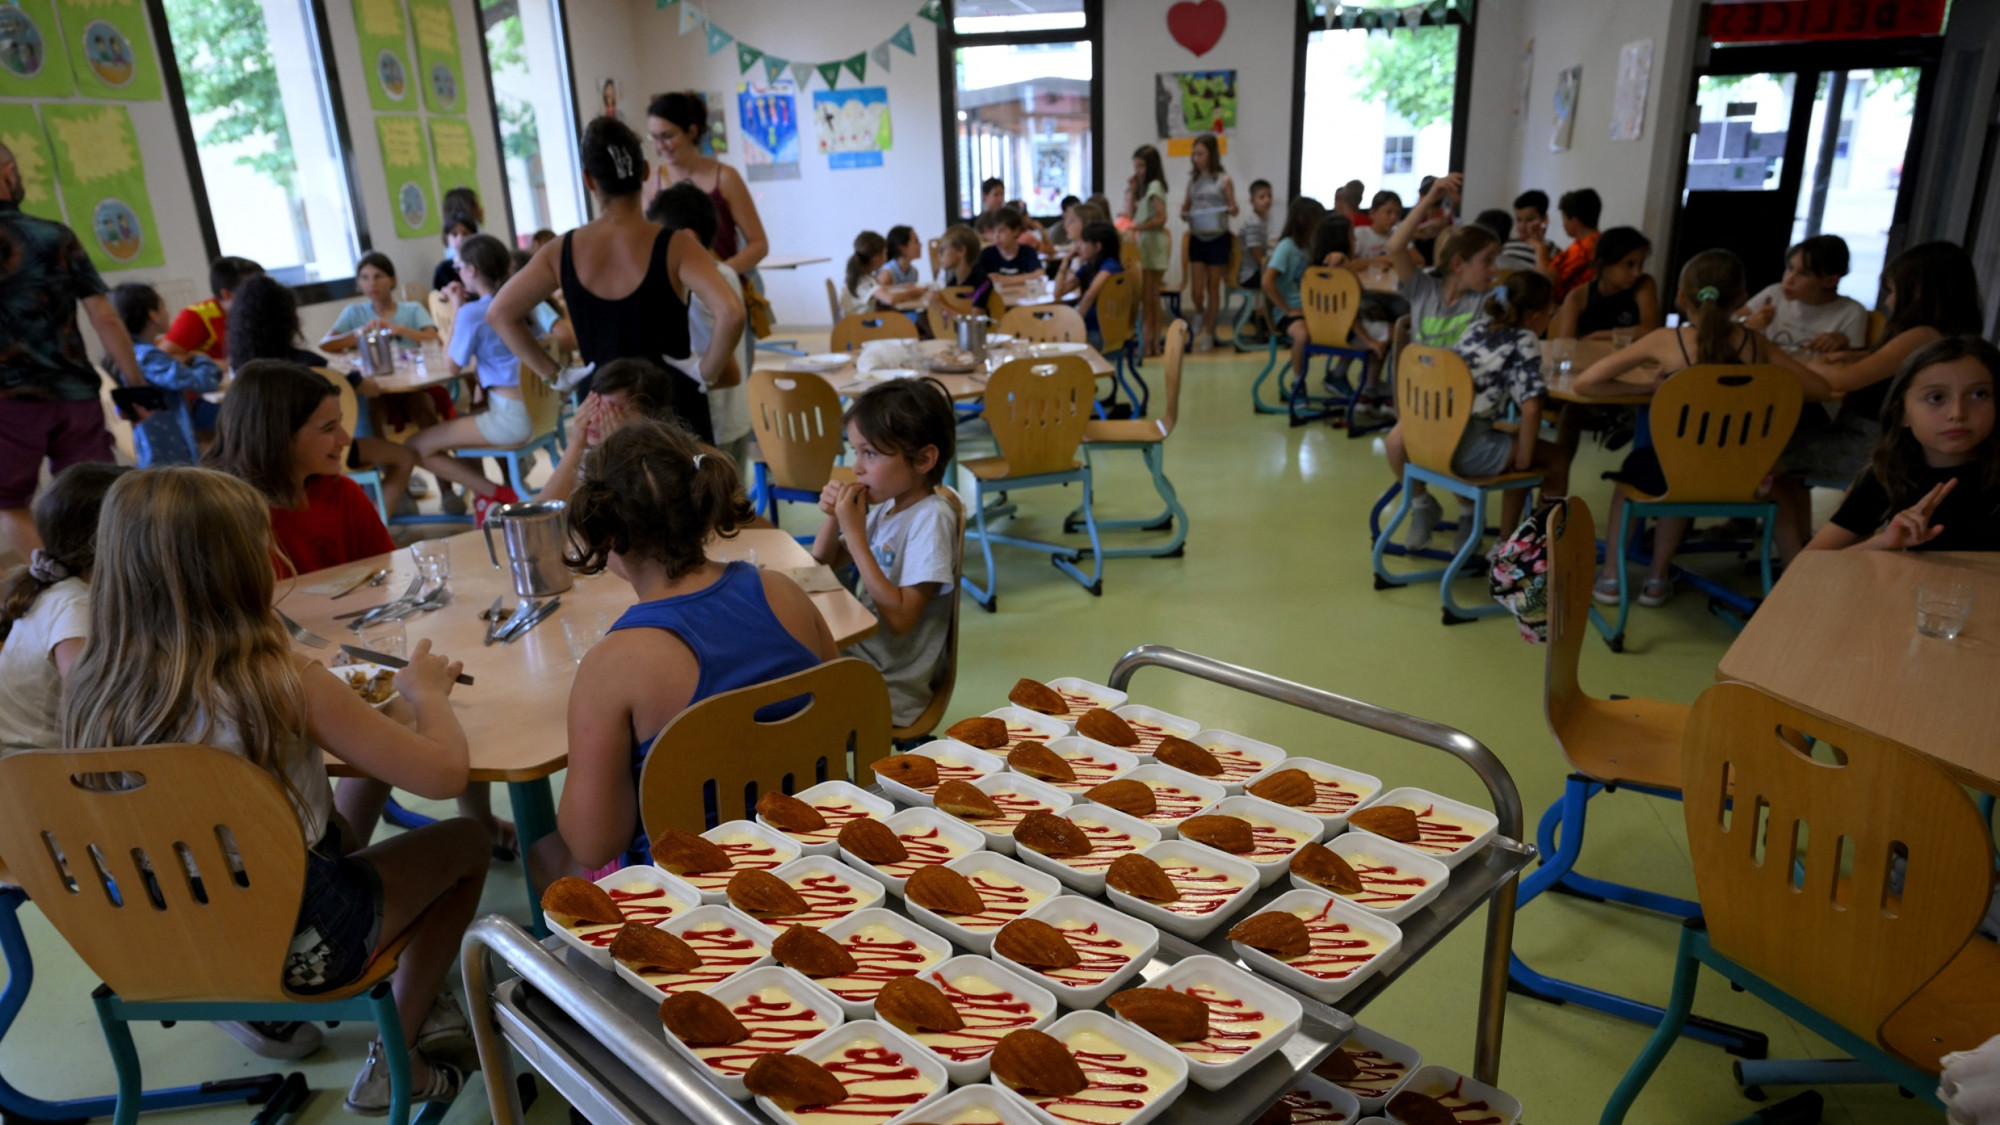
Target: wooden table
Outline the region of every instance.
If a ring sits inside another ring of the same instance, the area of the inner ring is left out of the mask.
[[[879,381],[865,376],[853,362],[831,369],[801,365],[798,357],[789,357],[782,361],[767,365],[767,369],[799,374],[811,374],[825,378],[843,398],[861,394]],[[929,377],[941,383],[955,402],[968,402],[983,399],[988,374],[981,372],[976,374],[927,373]],[[1076,354],[1087,362],[1095,376],[1111,375],[1116,368],[1097,349],[1087,347]],[[1007,359],[1036,358],[1031,349],[1035,346],[1011,342],[1005,345],[989,345],[989,352],[1004,355]],[[944,341],[915,342],[921,352],[931,355],[952,345]]]
[[[468,739],[473,782],[507,782],[522,853],[556,826],[550,777],[567,765],[567,703],[575,669],[560,622],[579,613],[602,613],[611,621],[635,602],[631,587],[615,576],[578,577],[556,613],[512,644],[482,645],[486,625],[477,615],[501,595],[509,608],[517,602],[506,570],[493,568],[479,532],[470,531],[442,540],[450,545],[452,602],[444,608],[404,622],[411,646],[428,637],[436,651],[462,661],[476,684],[456,687],[451,700]],[[417,572],[409,551],[400,551],[313,573],[279,588],[278,607],[306,628],[337,644],[358,642],[358,636],[334,615],[384,603],[403,592]],[[814,565],[810,554],[782,529],[746,529],[731,539],[711,542],[711,557],[734,560],[755,549],[760,567],[788,569]],[[878,620],[852,595],[843,590],[810,595],[841,648],[875,634]],[[385,566],[392,572],[384,584],[335,600],[330,596],[360,577]],[[336,776],[360,776],[352,766],[328,756],[328,770]],[[325,662],[339,650],[330,648],[306,651]],[[538,906],[539,890],[528,887],[531,912]]]
[[[406,362],[400,357],[393,375],[372,377],[380,393],[391,394],[415,392],[449,384],[461,378],[477,377],[476,364],[470,364],[455,372],[449,371],[445,353],[441,350],[425,349],[421,362]],[[351,353],[342,353],[330,359],[329,368],[343,373],[360,370]]]
[[[1399,285],[1393,268],[1384,265],[1355,272],[1364,290],[1372,292],[1394,294],[1399,292]]]
[[[1802,552],[1721,659],[1716,678],[1747,683],[1800,706],[1906,745],[1938,761],[1962,782],[1989,793],[2000,793],[2000,554],[1849,550]],[[1950,641],[1922,636],[1915,629],[1915,592],[1920,581],[1968,583],[1976,590],[1970,619],[1960,636]]]
[[[768,255],[753,268],[757,270],[791,270],[804,266],[831,262],[831,257],[810,255]]]

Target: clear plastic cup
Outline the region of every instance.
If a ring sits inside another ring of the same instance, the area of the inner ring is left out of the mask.
[[[1925,636],[1948,640],[1954,639],[1960,634],[1970,614],[1975,590],[1968,584],[1944,581],[1920,583],[1917,593],[1917,631]]]
[[[450,577],[450,546],[446,540],[424,540],[411,545],[410,551],[418,571],[426,580],[442,583]]]
[[[376,652],[402,659],[407,659],[407,635],[404,622],[398,620],[372,624],[364,627],[359,631],[360,647]]]
[[[562,621],[564,634],[573,661],[579,664],[593,647],[608,632],[610,621],[606,612],[578,611],[565,612]]]
[[[1634,341],[1636,330],[1632,327],[1616,327],[1611,330],[1611,340],[1614,347],[1621,350],[1630,346]]]

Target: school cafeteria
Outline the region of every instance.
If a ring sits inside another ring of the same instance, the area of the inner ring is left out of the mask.
[[[456,1125],[2000,1125],[2000,189],[2000,2],[1935,0],[0,0],[0,1113],[7,1125],[415,1122]]]

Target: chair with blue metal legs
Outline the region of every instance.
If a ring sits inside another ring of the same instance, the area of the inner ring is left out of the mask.
[[[1869,1080],[1897,1085],[1934,1105],[1940,1056],[1971,1049],[2000,1031],[2000,945],[1975,935],[1992,889],[1993,844],[1967,793],[1933,760],[1897,743],[1790,705],[1747,685],[1723,682],[1706,689],[1690,713],[1682,755],[1687,835],[1702,915],[1683,924],[1667,1015],[1619,1084],[1600,1117],[1604,1125],[1621,1123],[1682,1030],[1704,965],[1854,1057],[1841,1070],[1867,1069]]]
[[[1512,471],[1487,477],[1465,478],[1452,473],[1451,461],[1471,416],[1474,386],[1464,360],[1448,349],[1413,344],[1403,349],[1398,362],[1397,391],[1402,433],[1407,456],[1402,482],[1402,498],[1389,522],[1373,542],[1372,562],[1377,590],[1439,580],[1443,624],[1450,625],[1509,612],[1504,606],[1490,602],[1470,608],[1457,604],[1451,587],[1478,549],[1481,536],[1469,535],[1445,567],[1398,575],[1389,572],[1384,561],[1395,532],[1410,512],[1413,483],[1420,483],[1472,501],[1471,513],[1463,517],[1484,528],[1488,492],[1534,488],[1543,481],[1539,471]]]
[[[1150,408],[1150,390],[1139,368],[1138,313],[1138,284],[1132,274],[1121,272],[1108,276],[1096,300],[1095,309],[1098,317],[1101,353],[1113,362],[1113,392],[1099,403],[1102,408],[1115,403],[1118,390],[1122,389],[1131,403],[1131,415],[1142,418]]]
[[[1542,816],[1537,834],[1541,865],[1522,880],[1518,905],[1525,906],[1546,891],[1634,906],[1680,920],[1700,914],[1695,902],[1583,875],[1574,870],[1583,847],[1589,802],[1601,795],[1624,790],[1676,801],[1681,799],[1681,746],[1689,709],[1684,705],[1644,698],[1595,699],[1581,688],[1578,678],[1579,653],[1587,632],[1595,551],[1595,530],[1591,512],[1582,500],[1571,496],[1551,517],[1548,530],[1547,641],[1545,671],[1545,710],[1551,733],[1572,768],[1563,793]],[[1660,1007],[1536,972],[1516,952],[1509,967],[1512,991],[1558,1004],[1573,1003],[1656,1027],[1664,1013]],[[1685,1033],[1748,1058],[1763,1058],[1767,1047],[1765,1034],[1691,1016]]]
[[[753,429],[762,458],[756,465],[751,500],[774,523],[778,523],[778,501],[816,504],[826,484],[837,477],[852,481],[852,472],[835,465],[843,450],[842,412],[838,394],[827,380],[816,374],[758,370],[749,377],[748,394]]]
[[[1631,544],[1634,522],[1649,517],[1758,518],[1762,526],[1760,550],[1762,593],[1770,593],[1776,504],[1757,492],[1794,431],[1804,399],[1799,378],[1783,368],[1767,365],[1700,365],[1678,371],[1661,384],[1650,406],[1653,438],[1666,488],[1659,495],[1649,495],[1622,481],[1618,486],[1622,510],[1615,527],[1607,528],[1606,551],[1619,556],[1616,571],[1619,596],[1616,621],[1608,621],[1594,608],[1592,618],[1614,652],[1622,652],[1631,597],[1624,554]]]
[[[1189,334],[1187,321],[1175,319],[1167,328],[1163,364],[1165,375],[1165,409],[1160,419],[1093,420],[1085,424],[1082,449],[1086,464],[1094,466],[1096,456],[1108,451],[1129,450],[1140,452],[1165,507],[1159,515],[1147,518],[1096,521],[1099,530],[1170,530],[1173,534],[1166,542],[1147,546],[1106,547],[1101,553],[1107,557],[1182,557],[1190,519],[1164,469],[1164,447],[1177,422],[1182,365]],[[1079,511],[1065,520],[1065,532],[1074,532],[1083,517]]]
[[[530,421],[530,437],[515,445],[484,447],[462,447],[450,452],[453,457],[477,459],[491,457],[501,462],[505,468],[508,485],[524,500],[535,493],[527,482],[527,467],[532,465],[537,451],[546,451],[551,461],[557,461],[565,444],[560,427],[561,395],[553,386],[523,367],[519,384]]]
[[[305,885],[307,847],[292,803],[271,773],[239,755],[204,746],[170,744],[142,748],[23,752],[0,760],[0,855],[51,924],[104,983],[92,995],[119,1080],[114,1125],[132,1125],[144,1104],[140,1059],[127,1024],[137,1021],[294,1021],[372,1020],[377,1024],[391,1081],[390,1125],[408,1125],[412,1085],[405,1036],[389,981],[408,935],[387,943],[358,980],[329,992],[305,997],[285,988],[288,958]],[[76,777],[120,774],[119,789],[86,787]]]
[[[1289,386],[1282,370],[1277,377],[1291,425],[1296,427],[1320,420],[1348,419],[1365,380],[1371,352],[1348,345],[1359,311],[1361,290],[1357,276],[1350,270],[1315,266],[1305,270],[1300,282],[1300,300],[1308,335],[1304,366],[1292,372]],[[1309,374],[1313,358],[1326,357],[1327,380],[1333,380],[1339,360],[1342,380],[1349,365],[1360,363],[1361,380],[1346,380],[1346,390],[1311,391]],[[1274,334],[1274,347],[1280,345]]]
[[[969,577],[961,579],[964,589],[989,613],[997,608],[997,570],[992,549],[995,544],[1022,547],[1047,554],[1051,563],[1094,595],[1101,595],[1104,557],[1092,508],[1092,471],[1075,457],[1092,409],[1095,379],[1087,362],[1073,355],[1042,359],[1021,359],[1002,365],[985,388],[985,413],[1001,455],[961,460],[960,466],[971,485],[970,511],[976,527],[967,536],[980,542],[986,570],[986,586],[975,586]],[[1089,544],[1086,548],[1003,534],[989,527],[994,518],[1019,518],[1011,501],[1014,493],[1027,488],[1072,484],[1082,485],[1081,509]],[[1087,551],[1094,565],[1087,577],[1077,563]],[[1001,494],[999,505],[988,504],[993,494]]]

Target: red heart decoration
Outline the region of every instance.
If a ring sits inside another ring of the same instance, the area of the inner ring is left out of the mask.
[[[1176,41],[1197,56],[1201,56],[1213,48],[1223,35],[1227,22],[1227,12],[1222,0],[1183,0],[1169,7],[1167,21],[1170,33]]]

